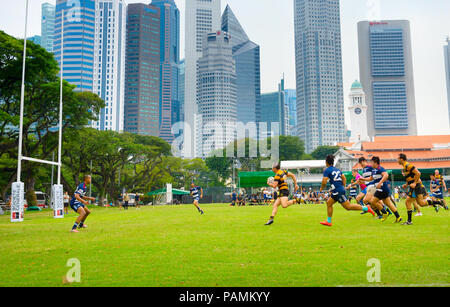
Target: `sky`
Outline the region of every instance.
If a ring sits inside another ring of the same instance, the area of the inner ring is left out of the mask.
[[[349,118],[347,108],[349,104],[349,91],[354,80],[359,79],[359,70],[357,28],[357,22],[364,20],[405,19],[411,21],[412,42],[418,128],[419,135],[449,134],[448,104],[445,78],[444,55],[443,48],[445,37],[450,35],[450,1],[446,0],[341,0],[341,15],[344,83],[344,98],[346,106],[346,122],[349,127]],[[261,46],[261,93],[276,91],[281,77],[285,75],[286,87],[295,89],[295,66],[294,33],[293,0],[221,0],[222,11],[228,3],[231,7],[250,39]],[[0,29],[15,37],[24,37],[25,0],[0,0]],[[40,35],[41,3],[47,2],[55,4],[55,0],[30,0],[28,34],[27,36]],[[181,56],[184,57],[184,12],[185,0],[175,0],[181,13]],[[128,3],[148,3],[151,1],[135,0],[124,0]]]

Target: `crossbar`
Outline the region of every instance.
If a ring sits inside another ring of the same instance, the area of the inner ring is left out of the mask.
[[[27,157],[22,156],[21,159],[21,160],[25,160],[33,162],[41,163],[46,164],[58,166],[61,165],[57,162],[49,161],[38,159]]]

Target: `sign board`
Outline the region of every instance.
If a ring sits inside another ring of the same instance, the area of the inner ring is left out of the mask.
[[[173,200],[173,190],[172,185],[173,184],[169,183],[167,184],[166,201],[167,204],[172,204]]]
[[[24,209],[24,183],[22,182],[16,182],[12,184],[12,188],[11,209],[11,222],[21,222],[23,221]]]
[[[52,205],[54,212],[54,218],[64,218],[64,213],[63,192],[63,186],[61,185],[53,185],[52,188]]]

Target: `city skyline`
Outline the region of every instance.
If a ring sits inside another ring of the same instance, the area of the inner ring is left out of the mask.
[[[433,5],[426,1],[416,0],[380,1],[379,15],[377,15],[377,7],[371,8],[367,1],[353,0],[341,0],[344,84],[345,105],[349,107],[348,90],[353,82],[359,75],[357,40],[357,22],[371,19],[372,16],[378,16],[382,19],[407,19],[411,21],[412,42],[414,53],[414,63],[416,90],[416,103],[417,113],[423,115],[418,120],[418,133],[422,135],[427,134],[443,134],[448,132],[447,99],[445,80],[444,56],[442,50],[445,37],[450,31],[450,21],[445,15],[450,9],[450,2],[441,0],[433,1]],[[266,0],[257,0],[259,5],[255,6],[255,0],[240,1],[236,0],[222,0],[222,12],[228,3],[231,6],[249,36],[261,46],[261,88],[263,93],[276,90],[279,78],[285,73],[286,88],[295,88],[293,17],[293,2],[289,0],[278,1]],[[0,12],[0,18],[3,22],[0,28],[9,34],[19,37],[23,37],[23,26],[25,1],[16,1],[4,4],[6,9]],[[53,3],[56,1],[44,1],[30,1],[28,36],[40,34],[40,5],[45,2]],[[175,0],[181,14],[181,58],[184,53],[184,1]],[[272,21],[270,24],[261,24],[260,20],[267,18],[269,15]],[[129,0],[125,3],[146,2]],[[350,123],[346,112],[346,125]],[[445,112],[432,112],[437,109]]]

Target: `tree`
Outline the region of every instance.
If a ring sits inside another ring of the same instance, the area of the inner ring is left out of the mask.
[[[323,160],[329,155],[335,154],[339,149],[341,147],[337,146],[319,146],[311,153],[312,157],[317,160]]]
[[[23,138],[23,155],[40,159],[49,160],[58,145],[58,132],[60,91],[59,66],[53,55],[38,45],[31,42],[27,43],[24,113]],[[23,52],[23,40],[19,40],[0,31],[0,155],[1,177],[0,182],[7,183],[3,187],[3,195],[17,176],[17,150],[19,134],[18,124],[19,125]],[[63,81],[63,129],[79,129],[87,125],[104,106],[104,102],[96,95],[91,93],[78,93],[74,91],[75,86]],[[24,161],[22,167],[26,189],[34,189],[36,173],[40,170],[32,163]]]

